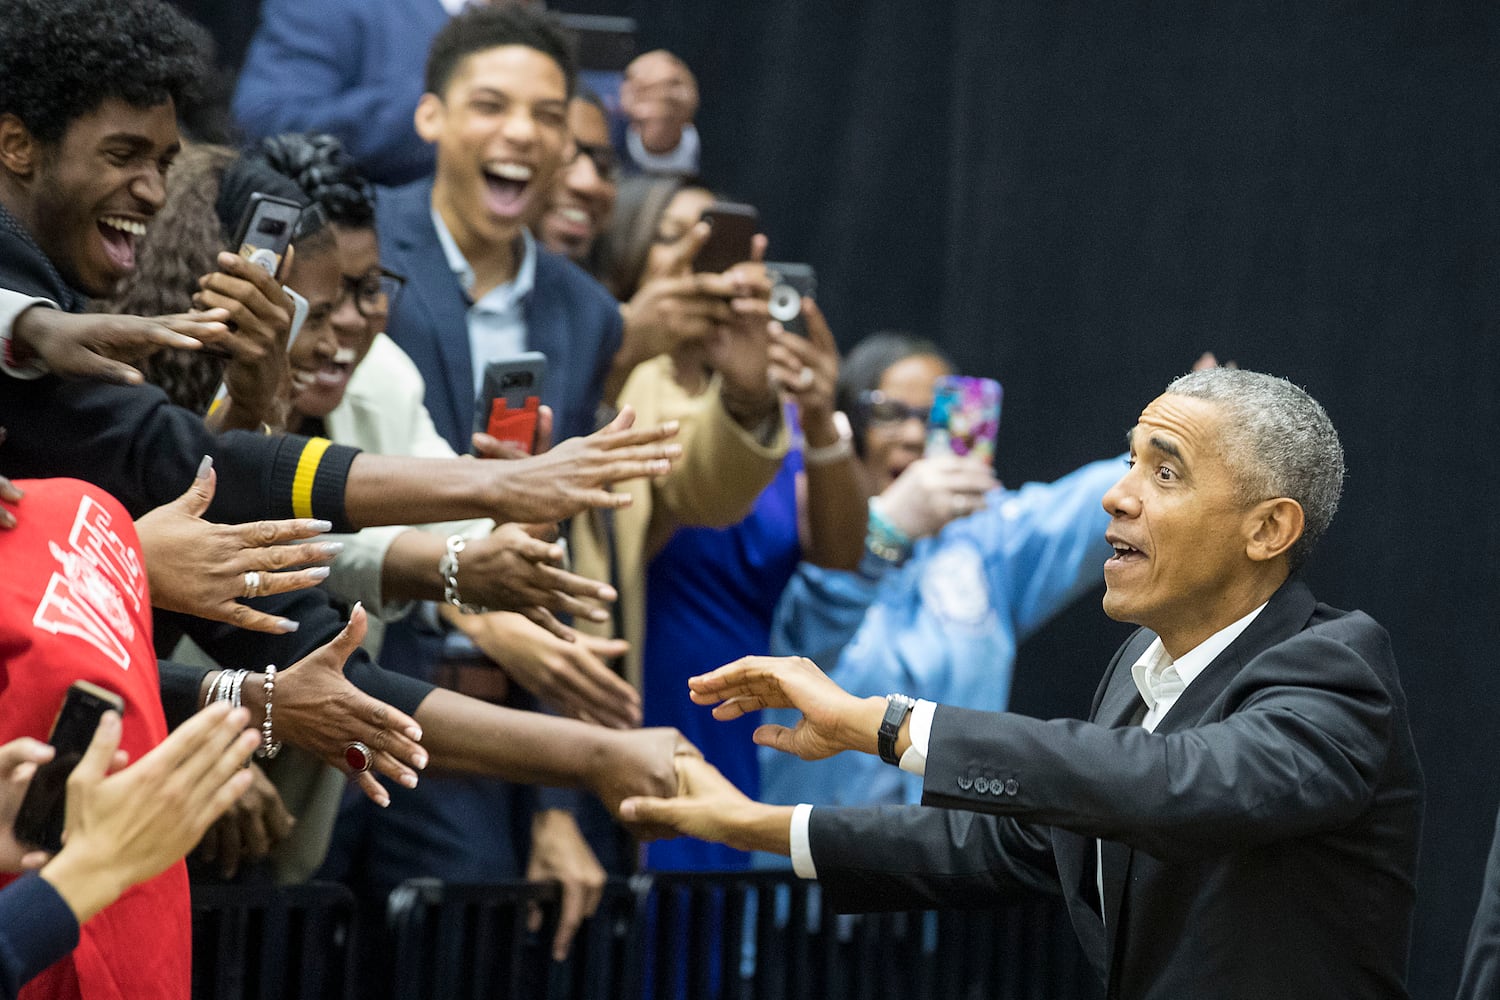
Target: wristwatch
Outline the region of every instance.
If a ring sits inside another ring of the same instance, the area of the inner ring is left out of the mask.
[[[900,760],[895,751],[899,730],[916,703],[911,697],[897,693],[887,695],[887,707],[878,731],[877,745],[880,758],[887,763],[899,766]]]

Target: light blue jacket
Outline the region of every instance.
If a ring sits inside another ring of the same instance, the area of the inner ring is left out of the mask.
[[[1103,538],[1109,519],[1101,504],[1102,496],[1125,471],[1120,458],[1088,464],[1054,483],[1029,483],[1017,490],[992,490],[982,511],[949,524],[939,535],[918,542],[911,557],[899,568],[868,554],[858,573],[830,571],[803,562],[778,605],[771,638],[772,655],[806,655],[819,664],[846,690],[861,697],[899,692],[945,704],[999,712],[1007,707],[1017,645],[1066,605],[1102,581],[1102,567],[1111,550]],[[812,764],[762,746],[760,750],[761,798],[768,803],[858,805],[920,801],[921,780],[868,755],[849,753]],[[799,714],[788,710],[767,710],[763,721],[793,725]]]

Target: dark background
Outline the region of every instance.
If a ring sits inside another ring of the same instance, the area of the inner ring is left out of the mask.
[[[941,341],[967,372],[1001,378],[1006,394],[999,467],[1007,482],[1053,477],[1118,448],[1140,408],[1204,350],[1302,383],[1326,406],[1344,437],[1350,472],[1344,506],[1308,574],[1324,601],[1367,610],[1392,632],[1429,785],[1411,985],[1419,1000],[1451,998],[1500,795],[1494,716],[1500,700],[1496,663],[1500,521],[1495,514],[1500,236],[1496,7],[1445,3],[1323,3],[1094,5],[1056,0],[757,0],[565,0],[557,8],[637,17],[643,48],[670,47],[700,75],[705,172],[714,185],[760,207],[775,259],[810,261],[820,272],[820,298],[845,347],[875,328],[907,328]],[[1103,662],[1126,630],[1106,620],[1091,597],[1022,648],[1015,707],[1044,715],[1083,713]],[[244,20],[247,4],[202,0],[186,5],[210,23]]]

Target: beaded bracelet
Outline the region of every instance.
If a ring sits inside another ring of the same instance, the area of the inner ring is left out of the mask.
[[[869,499],[866,546],[872,554],[888,562],[898,564],[904,561],[909,554],[912,546],[912,539],[891,521],[882,511],[878,496]]]
[[[262,726],[262,742],[255,752],[257,758],[272,759],[278,754],[282,744],[273,738],[272,707],[276,672],[277,668],[272,664],[268,664],[265,669],[264,688],[264,710]]]

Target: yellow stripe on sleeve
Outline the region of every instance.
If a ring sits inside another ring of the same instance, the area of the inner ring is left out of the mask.
[[[295,517],[308,518],[313,517],[312,498],[312,490],[321,460],[331,443],[327,438],[310,438],[299,459],[292,487],[291,496],[293,513]]]

